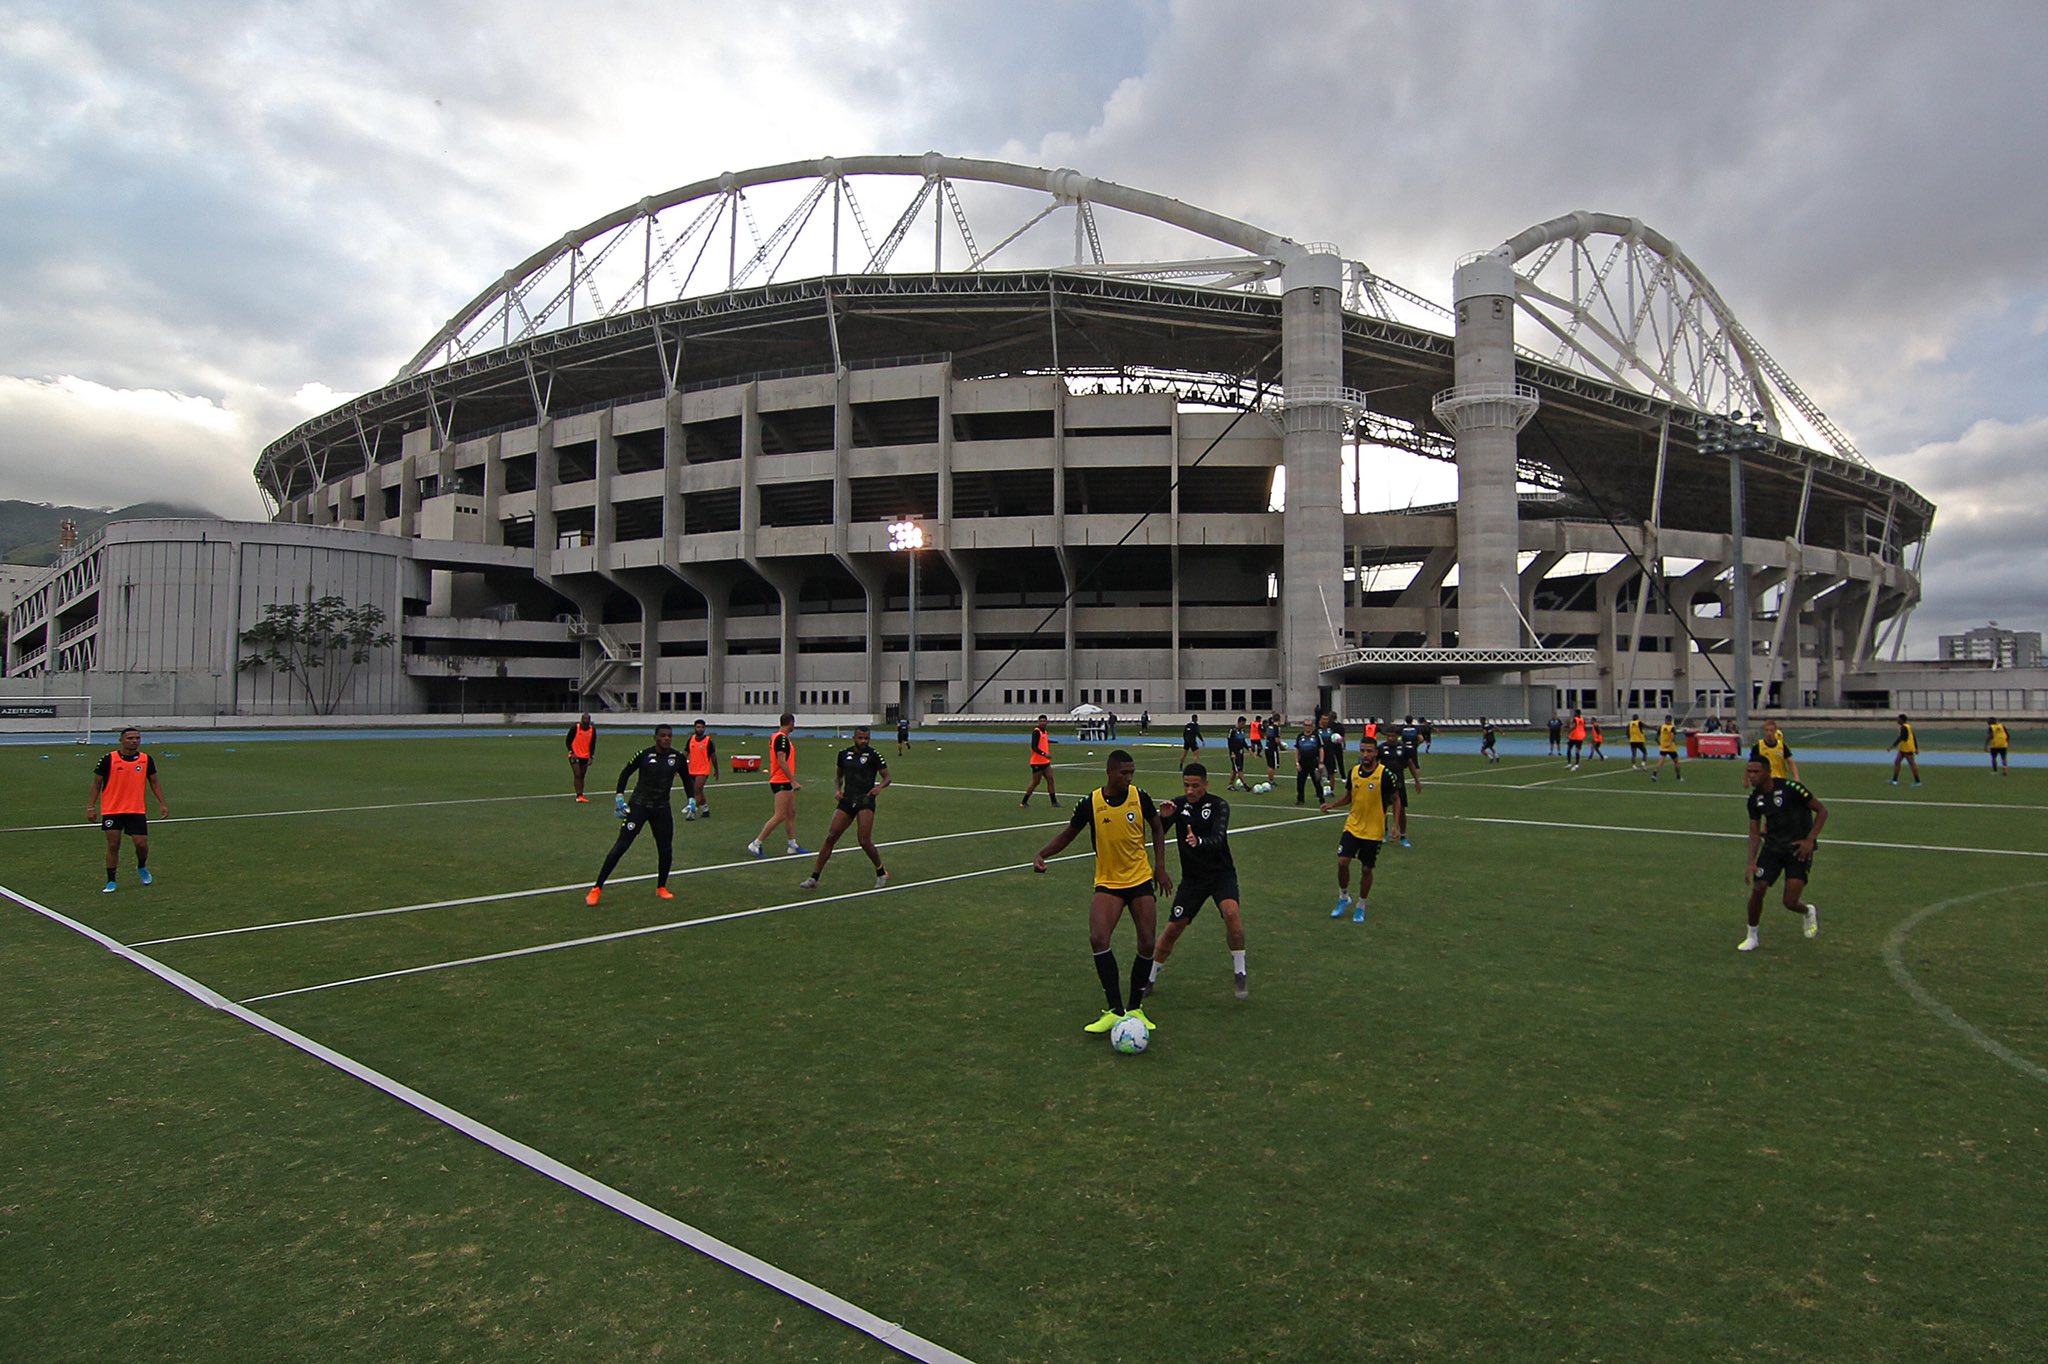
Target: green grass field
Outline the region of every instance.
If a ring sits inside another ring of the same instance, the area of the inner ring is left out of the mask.
[[[1700,762],[1654,788],[1620,760],[1572,774],[1533,756],[1481,768],[1468,735],[1436,746],[1406,850],[1387,849],[1364,927],[1329,920],[1337,826],[1282,793],[1234,800],[1252,995],[1238,1003],[1213,909],[1189,928],[1148,1010],[1160,1029],[1148,1054],[1126,1059],[1079,1030],[1101,1007],[1086,941],[1087,862],[1022,869],[1056,826],[1043,804],[1019,811],[1023,745],[925,744],[897,759],[877,835],[894,881],[880,893],[850,839],[812,894],[797,860],[744,855],[769,803],[761,780],[727,777],[709,822],[680,823],[675,902],[620,878],[595,910],[580,895],[616,831],[607,801],[570,803],[557,733],[450,740],[152,744],[176,819],[153,822],[155,886],[100,895],[102,837],[83,820],[89,758],[68,746],[0,748],[0,883],[200,980],[260,1013],[704,1231],[974,1360],[2021,1360],[2048,1357],[2048,1037],[2042,1014],[2048,848],[2041,773],[1931,767],[1923,790],[1886,787],[1883,766],[1806,766],[1806,781],[1834,808],[1812,884],[1820,937],[1769,901],[1761,952],[1742,955],[1743,824],[1736,764]],[[0,902],[7,1002],[0,1014],[0,1356],[9,1359],[888,1359],[890,1348],[546,1178],[10,902]],[[805,739],[804,840],[815,847],[829,812],[828,739]],[[772,912],[433,970],[414,968],[764,907]],[[188,935],[476,897],[476,902],[202,938]],[[1140,784],[1168,794],[1178,748],[1140,748]],[[1062,796],[1086,792],[1100,758],[1063,746]],[[591,785],[605,793],[628,740],[612,734]],[[653,871],[646,839],[618,877]]]

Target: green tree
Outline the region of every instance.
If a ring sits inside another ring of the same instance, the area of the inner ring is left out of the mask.
[[[251,650],[240,659],[239,668],[245,672],[267,667],[289,674],[303,687],[315,714],[332,715],[357,668],[368,661],[375,650],[392,647],[396,636],[382,629],[387,614],[375,605],[352,606],[340,596],[330,595],[302,603],[276,603],[265,606],[262,620],[241,635],[241,642]]]

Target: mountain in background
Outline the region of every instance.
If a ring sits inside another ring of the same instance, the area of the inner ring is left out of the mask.
[[[67,518],[76,520],[81,541],[112,521],[148,518],[218,519],[212,513],[161,502],[144,502],[113,510],[50,505],[16,500],[0,500],[0,562],[42,566],[56,561],[60,522]]]

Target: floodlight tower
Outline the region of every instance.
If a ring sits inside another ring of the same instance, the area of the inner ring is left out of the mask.
[[[918,560],[927,542],[923,526],[914,518],[907,518],[887,524],[888,549],[907,553],[909,565],[909,613],[907,666],[902,717],[913,724],[917,721],[918,617]]]

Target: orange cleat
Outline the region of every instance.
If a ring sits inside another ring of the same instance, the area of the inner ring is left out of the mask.
[[[575,799],[577,803],[589,803],[587,797],[583,795],[577,795]]]
[[[595,906],[599,904],[602,893],[601,887],[593,886],[586,895],[585,902],[587,906]]]
[[[671,900],[675,898],[673,892],[668,888],[664,886],[658,886],[655,891],[656,897],[666,900]]]

